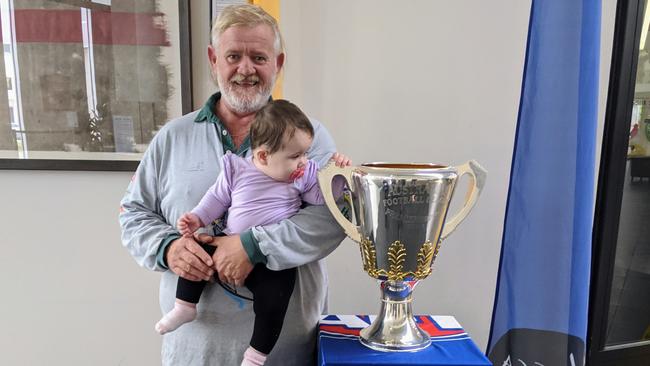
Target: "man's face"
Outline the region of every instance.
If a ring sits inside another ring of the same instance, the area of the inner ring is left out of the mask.
[[[262,24],[254,27],[247,27],[237,26],[229,28],[221,34],[216,49],[211,46],[207,48],[212,71],[216,78],[224,100],[229,108],[235,112],[242,114],[255,112],[267,103],[272,91],[277,74],[281,68],[284,60],[284,54],[276,55],[274,44],[275,39],[273,31],[270,26]]]

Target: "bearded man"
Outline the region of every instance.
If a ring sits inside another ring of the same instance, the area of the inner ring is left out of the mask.
[[[220,91],[211,96],[201,109],[169,122],[157,134],[146,151],[122,202],[120,218],[123,244],[138,263],[145,268],[163,272],[160,285],[161,311],[166,314],[173,306],[178,276],[194,281],[210,279],[216,272],[223,283],[240,286],[255,264],[264,262],[271,271],[297,267],[296,283],[279,341],[267,359],[266,365],[313,365],[315,361],[317,326],[320,315],[326,311],[327,281],[325,265],[321,260],[342,241],[345,236],[325,206],[307,206],[292,218],[275,225],[253,228],[238,235],[222,237],[204,237],[200,239],[218,247],[213,256],[208,255],[194,239],[180,236],[173,225],[181,215],[195,206],[208,188],[213,184],[221,169],[221,158],[227,151],[242,156],[250,155],[249,129],[256,112],[268,102],[277,76],[285,61],[282,39],[276,21],[259,7],[251,5],[238,5],[225,8],[213,25],[211,45],[207,48],[211,71]],[[162,348],[162,364],[167,365],[239,365],[251,335],[254,317],[252,303],[235,296],[216,285],[207,285],[197,306],[197,319],[164,336]],[[323,167],[335,151],[335,144],[323,124],[311,119],[315,134],[308,155]],[[238,294],[251,296],[245,288],[238,288]]]

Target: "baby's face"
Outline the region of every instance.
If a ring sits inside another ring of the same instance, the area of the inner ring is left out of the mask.
[[[285,139],[283,148],[272,154],[268,155],[268,165],[265,173],[274,179],[279,181],[290,182],[302,177],[307,161],[307,157],[306,153],[311,145],[313,139],[308,133],[297,129],[292,137]]]

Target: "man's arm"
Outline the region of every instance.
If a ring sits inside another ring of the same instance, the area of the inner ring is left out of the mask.
[[[139,265],[149,269],[161,271],[167,268],[156,260],[160,245],[167,238],[178,234],[173,227],[166,222],[159,209],[160,205],[158,193],[156,158],[155,146],[151,146],[144,155],[133,177],[121,202],[119,220],[122,231],[122,244],[130,253]]]
[[[121,202],[119,220],[122,231],[122,244],[130,253],[139,265],[152,270],[163,271],[169,267],[177,274],[190,280],[196,280],[208,278],[212,272],[209,266],[213,264],[211,258],[192,238],[181,238],[177,231],[165,220],[160,208],[160,189],[158,182],[159,142],[158,137],[163,133],[158,133],[144,155],[133,177]]]
[[[336,248],[345,237],[344,232],[335,220],[326,206],[319,205],[317,206],[309,206],[301,210],[291,218],[283,221],[278,224],[253,228],[253,235],[257,239],[260,251],[266,258],[267,268],[274,270],[278,270],[295,267],[324,258]]]
[[[295,267],[324,258],[338,246],[345,236],[343,231],[334,220],[326,206],[308,206],[290,219],[284,220],[278,224],[255,228],[238,235],[213,237],[205,234],[200,235],[200,240],[218,247],[213,256],[214,266],[222,282],[242,286],[246,278],[256,263],[266,263],[268,268],[278,270]],[[285,241],[286,237],[292,237]]]

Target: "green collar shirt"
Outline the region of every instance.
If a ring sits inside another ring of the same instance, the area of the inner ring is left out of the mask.
[[[220,91],[210,97],[199,112],[194,121],[198,123],[202,122],[213,123],[216,127],[219,136],[224,150],[224,154],[228,151],[239,156],[245,156],[250,148],[251,145],[250,136],[247,136],[239,148],[235,147],[232,137],[219,118],[214,112],[217,103],[221,97]]]

